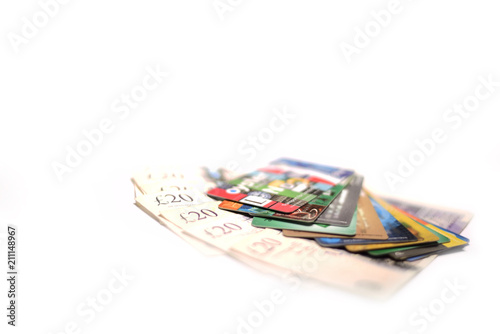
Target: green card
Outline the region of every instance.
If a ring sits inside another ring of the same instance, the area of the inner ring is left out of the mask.
[[[297,223],[290,221],[285,221],[276,219],[272,219],[264,217],[254,217],[252,221],[252,225],[256,227],[261,227],[277,229],[283,229],[314,232],[321,233],[335,234],[352,236],[356,234],[357,210],[353,216],[353,217],[349,226],[336,226],[323,224],[305,223]]]

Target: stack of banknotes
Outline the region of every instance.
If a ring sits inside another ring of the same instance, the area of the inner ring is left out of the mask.
[[[383,298],[391,295],[428,264],[440,253],[461,249],[470,242],[460,234],[472,218],[472,213],[376,195],[363,187],[364,178],[353,170],[283,158],[253,172],[237,176],[225,169],[159,167],[146,169],[132,176],[135,192],[135,204],[157,221],[207,255],[228,254],[260,270],[283,275],[297,275],[314,279],[366,295]]]

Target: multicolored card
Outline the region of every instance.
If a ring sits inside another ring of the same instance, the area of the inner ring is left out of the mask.
[[[222,201],[218,208],[241,213],[249,214],[253,216],[268,217],[279,219],[311,223],[315,222],[321,213],[326,210],[335,203],[336,198],[345,191],[350,186],[352,182],[350,182],[352,177],[347,177],[342,183],[338,184],[329,190],[324,192],[312,201],[308,203],[291,213],[286,214],[264,209],[249,205],[226,200]],[[324,219],[324,223],[329,225],[348,226],[349,224],[340,223],[335,220],[329,223]]]
[[[288,159],[281,159],[268,166],[235,179],[219,185],[215,188],[208,191],[208,195],[217,199],[224,199],[283,213],[292,213],[317,198],[318,203],[323,204],[327,202],[329,198],[320,198],[324,193],[329,191],[354,173],[348,170],[307,163]]]

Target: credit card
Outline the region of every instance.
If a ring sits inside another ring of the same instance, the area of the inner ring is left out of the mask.
[[[340,226],[348,226],[350,223],[356,209],[362,188],[364,177],[355,173],[350,183],[340,193],[333,201],[319,216],[316,220],[316,223]]]
[[[356,212],[352,220],[350,225],[346,227],[311,223],[313,224],[293,222],[261,217],[254,217],[252,220],[252,225],[256,227],[264,227],[283,230],[283,229],[305,231],[323,233],[333,234],[350,235],[355,235],[356,231]]]
[[[327,206],[331,201],[325,205],[329,198],[320,198],[315,202],[309,203],[352,175],[352,171],[334,167],[327,169],[323,168],[319,165],[296,161],[291,159],[281,159],[268,166],[221,184],[210,190],[207,194],[217,199],[224,199],[259,207],[282,213],[291,213],[308,203],[315,205],[322,205]]]
[[[368,253],[373,256],[387,255],[396,260],[405,260],[412,257],[427,254],[434,254],[458,247],[462,247],[468,244],[469,239],[453,232],[432,224],[412,215],[400,210],[411,218],[446,237],[449,241],[439,242],[439,245],[424,247],[400,247],[388,249],[369,251]]]
[[[400,199],[393,198],[384,196],[384,199],[390,204],[406,212],[423,220],[458,234],[460,234],[472,219],[473,215],[472,213],[462,210],[452,209],[434,205],[421,203]]]
[[[349,177],[329,190],[324,192],[314,200],[308,203],[291,213],[285,214],[249,205],[226,200],[222,201],[219,207],[221,209],[263,217],[270,217],[278,219],[288,220],[309,223],[315,222],[321,213],[332,205],[338,195],[343,193],[350,185],[351,177]],[[328,225],[347,226],[344,222],[333,221]]]
[[[217,199],[225,199],[241,203],[264,208],[279,212],[290,213],[295,211],[318,196],[325,190],[332,188],[333,184],[322,183],[317,186],[308,180],[307,175],[296,175],[285,170],[275,168],[267,167],[258,170],[226,183],[221,184],[207,192],[208,195]],[[322,190],[323,184],[325,189]]]
[[[346,246],[347,244],[354,245],[362,245],[386,243],[400,243],[412,241],[416,241],[417,239],[409,230],[396,220],[396,218],[373,198],[368,197],[372,205],[387,234],[388,238],[384,240],[375,240],[363,238],[364,239],[358,238],[349,239],[321,238],[317,238],[316,240],[321,246],[328,247],[335,247]]]
[[[440,239],[439,234],[420,224],[383,200],[374,196],[369,192],[366,193],[372,198],[373,198],[393,216],[400,223],[414,235],[418,239],[415,241],[405,242],[401,244],[395,243],[394,244],[388,243],[381,243],[361,245],[346,245],[346,250],[353,252],[358,252],[402,246],[409,246],[435,243]]]
[[[281,158],[272,162],[271,164],[277,166],[284,166],[296,168],[296,170],[307,170],[312,173],[313,172],[318,176],[322,177],[326,177],[330,180],[336,184],[342,182],[340,181],[354,174],[353,170],[325,165],[318,164],[294,159],[286,158]]]
[[[384,240],[388,238],[388,236],[368,196],[362,192],[361,193],[358,202],[357,216],[356,235],[352,237],[350,236],[344,236],[329,234],[311,232],[288,230],[283,230],[283,235],[289,237],[316,238],[327,238],[352,239],[356,238],[380,240]]]

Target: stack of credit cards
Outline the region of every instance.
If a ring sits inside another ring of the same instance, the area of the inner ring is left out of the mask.
[[[224,169],[213,171],[206,168],[181,169],[170,167],[149,168],[134,175],[132,179],[136,193],[136,205],[165,226],[207,255],[228,254],[260,270],[290,273],[313,278],[358,292],[379,297],[390,295],[435,258],[438,253],[461,249],[470,242],[460,234],[473,217],[471,213],[378,196],[363,187],[364,177],[353,170],[291,159],[281,158],[253,172],[237,176]],[[314,263],[313,269],[307,270],[305,263]]]

